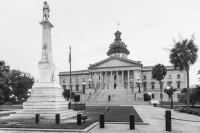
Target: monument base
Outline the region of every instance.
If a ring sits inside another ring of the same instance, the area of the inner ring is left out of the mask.
[[[8,117],[2,117],[3,119],[16,118],[35,118],[35,114],[40,114],[41,119],[42,118],[49,119],[55,119],[55,114],[60,114],[60,118],[61,120],[72,117],[77,115],[77,111],[74,111],[70,109],[68,109],[68,101],[65,101],[65,100],[62,95],[63,89],[60,88],[58,83],[54,82],[50,83],[37,83],[39,82],[35,83],[33,88],[32,90],[31,97],[30,97],[26,100],[28,101],[23,103],[23,110],[19,111],[15,114],[12,114]]]

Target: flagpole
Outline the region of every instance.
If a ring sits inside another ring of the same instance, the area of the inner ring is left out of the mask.
[[[70,109],[71,107],[71,89],[72,91],[71,84],[71,46],[69,47],[70,49],[69,59],[70,67]]]
[[[118,30],[119,24],[119,20],[117,26],[117,32]]]

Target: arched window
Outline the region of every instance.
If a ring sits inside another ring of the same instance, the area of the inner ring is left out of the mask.
[[[66,83],[66,81],[67,80],[63,79],[63,83]]]

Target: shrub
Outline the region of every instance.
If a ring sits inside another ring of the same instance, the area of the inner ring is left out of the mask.
[[[183,113],[187,113],[187,108],[183,108]]]
[[[75,95],[74,100],[74,102],[79,102],[80,100],[80,95]]]
[[[193,113],[193,115],[197,115],[198,113],[199,112],[194,110]]]
[[[151,100],[151,96],[149,94],[145,93],[144,96],[144,101],[150,101]]]
[[[197,115],[200,116],[200,111],[198,111]]]
[[[193,114],[193,110],[189,110],[188,114]]]

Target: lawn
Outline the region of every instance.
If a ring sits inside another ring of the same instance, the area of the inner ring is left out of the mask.
[[[100,113],[104,113],[105,117],[105,122],[129,122],[129,115],[131,114],[135,114],[135,121],[138,122],[143,122],[133,107],[127,106],[111,106],[110,105],[108,113],[106,110],[106,107],[104,106],[87,106],[85,111],[82,113],[85,115],[87,115],[88,119],[87,118],[86,123],[82,123],[82,125],[81,126],[77,126],[76,121],[76,117],[73,117],[69,119],[61,121],[61,124],[55,124],[55,120],[41,119],[40,124],[35,124],[35,119],[22,119],[2,120],[1,118],[0,122],[1,120],[0,128],[32,128],[51,129],[83,129],[94,123],[99,121],[99,117]],[[2,124],[9,122],[10,122],[10,124]]]
[[[196,106],[194,107],[190,106],[190,110],[199,110],[200,112],[200,106]],[[177,106],[175,105],[174,104],[173,109],[178,109],[176,108],[182,107],[187,108],[187,106],[185,105],[181,106]],[[171,109],[171,105],[167,106],[163,106],[162,108],[169,109]],[[159,107],[161,107],[160,105]]]

